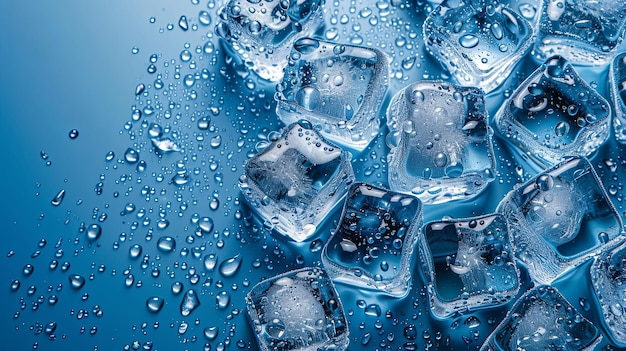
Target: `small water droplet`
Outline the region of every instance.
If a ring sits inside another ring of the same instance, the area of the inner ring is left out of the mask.
[[[158,239],[157,244],[157,248],[162,252],[167,253],[171,252],[175,250],[176,244],[175,239],[169,236],[165,236]]]
[[[65,196],[65,190],[63,189],[59,191],[51,201],[51,204],[54,206],[59,206],[62,202]]]
[[[154,296],[147,299],[146,304],[147,308],[149,312],[156,313],[160,311],[164,305],[164,299],[160,297],[156,296]]]
[[[68,133],[70,139],[76,139],[79,135],[79,131],[76,129],[72,129],[71,131],[70,129],[69,135]]]
[[[71,274],[69,277],[70,286],[74,289],[79,289],[83,287],[85,283],[85,278],[80,275],[76,274]]]
[[[178,24],[180,28],[184,31],[186,31],[189,29],[188,20],[187,22],[187,17],[184,15],[182,15],[179,19]]]

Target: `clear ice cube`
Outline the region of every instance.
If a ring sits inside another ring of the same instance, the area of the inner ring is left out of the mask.
[[[599,255],[594,259],[594,263],[590,266],[590,273],[593,284],[595,294],[597,298],[605,324],[611,338],[622,346],[626,345],[626,245],[622,244],[612,251],[606,251]]]
[[[349,342],[349,329],[340,299],[328,275],[321,268],[305,268],[282,274],[258,283],[246,296],[246,302],[248,315],[256,336],[260,350],[265,351],[288,351],[292,350],[305,351],[330,350],[344,351],[347,347]]]
[[[611,64],[609,72],[610,86],[610,92],[613,105],[614,117],[613,124],[616,140],[622,144],[626,143],[626,52],[622,52],[615,57]]]
[[[320,131],[324,137],[346,147],[359,151],[365,148],[378,133],[380,122],[380,110],[385,98],[389,82],[389,59],[386,54],[376,49],[359,46],[347,45],[326,42],[310,38],[302,38],[295,42],[282,82],[278,84],[275,96],[277,103],[276,113],[286,123],[292,123],[303,118],[320,127]]]
[[[477,86],[488,92],[494,90],[506,79],[517,63],[531,47],[532,29],[529,22],[507,6],[491,0],[467,0],[463,1],[446,1],[436,8],[426,19],[423,27],[425,43],[427,50],[442,63],[461,85]]]
[[[421,222],[422,206],[419,200],[413,196],[398,193],[379,187],[364,183],[354,183],[348,192],[339,224],[323,250],[322,259],[324,266],[333,280],[350,283],[365,288],[376,289],[391,295],[401,297],[409,292],[411,281],[411,265],[413,252]]]
[[[626,3],[622,0],[552,0],[543,1],[537,33],[537,38],[534,49],[535,55],[542,60],[553,55],[559,55],[576,64],[597,65],[604,65],[609,63],[623,39],[626,28]]]
[[[220,11],[220,20],[216,27],[216,32],[226,43],[226,47],[244,61],[245,65],[258,74],[261,78],[272,81],[280,81],[283,75],[283,71],[293,44],[299,38],[312,35],[323,26],[323,0],[276,1],[272,0],[259,0],[255,1],[243,0],[230,0]]]
[[[462,312],[496,306],[506,303],[518,293],[520,285],[519,272],[515,263],[505,218],[497,213],[484,216],[464,219],[435,221],[427,223],[420,238],[420,259],[427,284],[431,309],[435,317],[446,318]]]
[[[422,81],[411,85],[403,89],[392,98],[387,111],[387,124],[389,128],[387,143],[390,149],[388,154],[389,184],[392,190],[416,195],[426,204],[435,204],[474,196],[481,192],[494,177],[495,162],[491,140],[493,132],[488,124],[488,113],[485,108],[484,95],[480,89],[455,85],[450,83],[435,81]]]
[[[345,195],[348,187],[355,180],[351,164],[351,154],[327,142],[314,130],[312,125],[304,120],[286,127],[281,137],[245,163],[243,175],[240,179],[239,186],[243,194],[253,209],[257,211],[264,220],[278,232],[297,242],[303,241],[312,236],[328,214]]]
[[[623,240],[621,219],[605,191],[601,182],[591,164],[584,158],[573,158],[545,171],[509,193],[501,202],[498,209],[508,220],[512,237],[515,256],[526,266],[532,279],[542,284],[549,284],[558,277],[583,263],[604,249],[616,245]]]
[[[590,321],[586,319],[553,287],[542,285],[535,288],[524,294],[514,305],[507,315],[506,319],[502,321],[482,346],[481,351],[520,350],[549,350],[572,351],[585,351],[592,350],[603,339],[599,331]]]
[[[609,135],[611,111],[610,104],[580,77],[569,62],[562,57],[556,56],[549,59],[529,76],[515,91],[496,113],[495,124],[499,132],[510,141],[521,149],[523,153],[543,166],[551,166],[570,156],[589,156],[605,142]]]

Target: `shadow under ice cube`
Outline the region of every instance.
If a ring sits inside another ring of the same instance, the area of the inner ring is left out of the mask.
[[[617,55],[611,64],[609,72],[610,86],[610,92],[613,105],[614,116],[613,123],[614,131],[616,140],[622,144],[626,144],[626,51]]]
[[[611,338],[622,346],[626,345],[626,245],[623,244],[611,251],[604,252],[596,257],[593,264],[590,267],[590,273],[596,297],[601,308],[601,312],[606,326]]]
[[[616,245],[623,240],[621,219],[607,195],[592,165],[585,158],[573,158],[545,171],[508,194],[499,205],[498,212],[503,214],[508,220],[513,241],[515,255],[527,268],[532,279],[543,284],[549,284],[558,277],[593,257],[602,250]]]
[[[541,59],[555,55],[559,55],[577,64],[594,65],[604,65],[609,63],[615,53],[616,49],[623,40],[626,29],[626,2],[618,0],[550,0],[542,2],[541,11],[534,50],[536,56]]]
[[[488,114],[485,108],[484,95],[480,89],[460,86],[444,82],[434,81],[422,81],[404,88],[393,97],[387,111],[387,122],[389,129],[387,143],[390,148],[388,156],[389,183],[392,190],[415,195],[426,204],[436,204],[458,199],[471,198],[483,190],[487,184],[494,179],[495,162],[491,140],[493,132],[488,125]]]
[[[549,59],[529,76],[500,108],[495,117],[495,124],[500,133],[523,151],[523,153],[544,166],[551,166],[570,156],[589,156],[601,146],[608,138],[611,113],[610,104],[580,77],[569,62],[562,57],[556,56]]]
[[[247,161],[244,167],[244,174],[240,179],[239,186],[243,194],[252,207],[278,232],[298,242],[303,241],[312,236],[328,214],[345,195],[348,187],[355,179],[350,161],[351,154],[325,141],[307,121],[287,125],[281,137],[252,158]]]
[[[300,119],[306,119],[316,126],[320,126],[322,135],[328,139],[342,145],[359,151],[365,148],[378,133],[380,122],[379,114],[389,85],[389,59],[386,54],[376,49],[359,46],[337,44],[309,38],[303,38],[295,42],[283,80],[277,87],[276,97],[277,103],[276,112],[283,122],[292,123]]]
[[[496,214],[479,217],[455,220],[434,221],[425,225],[423,235],[420,239],[420,259],[425,277],[430,298],[431,309],[434,315],[440,318],[446,318],[458,313],[501,305],[507,302],[518,293],[520,285],[519,272],[515,263],[509,239],[509,234],[505,217]]]
[[[287,58],[294,42],[299,38],[312,35],[323,25],[323,0],[276,1],[272,0],[259,0],[255,1],[241,0],[230,0],[221,10],[220,16],[221,20],[216,27],[217,34],[225,40],[228,49],[235,52],[244,62],[251,69],[264,79],[272,81],[279,81],[283,75],[283,69],[287,63]]]
[[[591,351],[602,340],[602,336],[597,328],[580,314],[554,287],[541,285],[535,288],[525,294],[519,299],[508,313],[506,319],[502,321],[482,346],[481,351],[520,350],[549,350],[572,351]]]
[[[258,342],[261,351],[306,351],[329,350],[343,351],[347,348],[349,341],[349,333],[347,321],[338,295],[331,281],[324,271],[318,268],[306,268],[282,274],[258,283],[246,296],[246,300],[248,315]]]
[[[459,2],[446,1],[432,12],[425,21],[423,29],[426,48],[434,57],[438,59],[457,80],[460,84],[470,86],[477,86],[488,92],[494,90],[506,79],[517,63],[531,47],[532,29],[529,22],[510,8],[496,1],[484,0],[467,0]]]
[[[377,289],[388,294],[401,297],[409,292],[411,281],[411,267],[413,252],[421,222],[422,206],[419,200],[413,196],[397,193],[386,189],[363,183],[356,183],[351,186],[346,198],[340,221],[336,230],[323,249],[322,262],[333,280],[345,282],[366,288]]]

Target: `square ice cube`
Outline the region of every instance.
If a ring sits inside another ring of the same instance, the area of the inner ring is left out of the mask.
[[[537,38],[534,49],[535,55],[542,60],[553,55],[559,55],[576,64],[595,65],[605,65],[609,63],[623,39],[626,28],[626,3],[622,0],[552,0],[542,2],[540,17],[537,32]]]
[[[392,98],[387,111],[387,124],[389,128],[387,143],[390,148],[388,155],[388,171],[389,184],[392,190],[416,195],[426,204],[435,204],[457,199],[469,198],[479,193],[494,177],[495,162],[491,140],[493,132],[488,124],[488,113],[485,107],[484,94],[480,89],[436,81],[422,81],[411,85],[403,89]]]
[[[548,286],[538,286],[526,293],[519,299],[508,313],[506,319],[502,321],[482,346],[481,351],[520,350],[549,350],[572,351],[591,351],[603,339],[599,331],[590,321],[586,319],[560,294],[556,288]]]
[[[323,11],[322,7],[324,0],[310,0],[288,1],[262,0],[253,1],[247,0],[230,0],[220,11],[220,21],[216,27],[216,33],[225,41],[227,49],[233,52],[244,61],[245,65],[258,74],[261,78],[272,81],[280,81],[283,74],[283,69],[287,63],[287,58],[294,42],[299,38],[313,35],[323,24]]]
[[[346,319],[340,299],[331,281],[325,272],[319,268],[306,268],[282,274],[258,283],[246,296],[246,303],[249,318],[258,342],[261,351],[304,351],[333,350],[342,351],[347,348],[349,341],[349,331]]]
[[[612,339],[623,346],[626,345],[626,244],[622,244],[612,251],[606,251],[596,257],[590,268],[591,281],[593,282],[594,291],[601,309],[602,315],[609,334]]]
[[[334,233],[324,247],[322,255],[322,261],[332,280],[350,283],[366,288],[374,288],[391,295],[401,297],[408,293],[411,282],[411,263],[418,232],[421,225],[422,206],[419,200],[413,196],[397,193],[380,187],[358,182],[351,186],[345,201],[340,221]]]
[[[286,236],[297,242],[303,241],[312,236],[328,214],[345,195],[348,187],[355,180],[351,164],[351,154],[325,141],[308,122],[302,121],[287,126],[281,137],[245,163],[243,175],[240,179],[239,186],[243,194],[253,209],[257,211],[277,232]]]
[[[436,8],[426,19],[423,27],[426,49],[445,66],[461,85],[478,86],[486,92],[490,92],[499,86],[507,77],[517,63],[531,47],[532,29],[529,22],[507,6],[491,0],[465,0],[463,1],[446,1]]]
[[[609,74],[610,84],[610,93],[613,104],[614,117],[613,124],[616,140],[622,144],[626,143],[626,52],[622,52],[615,57],[610,66]]]
[[[424,234],[420,238],[420,257],[430,298],[431,310],[436,317],[446,318],[460,312],[496,306],[506,303],[518,293],[520,285],[519,272],[515,263],[505,218],[497,213],[484,216],[464,219],[435,221],[427,223],[424,228]]]
[[[549,59],[529,76],[515,91],[498,111],[495,117],[495,124],[500,133],[521,149],[523,153],[543,166],[549,167],[563,160],[569,156],[589,156],[605,142],[609,135],[609,126],[611,114],[610,104],[580,77],[569,62],[562,57],[556,56]]]
[[[599,178],[590,163],[584,158],[573,158],[546,170],[508,194],[499,205],[498,212],[503,214],[509,223],[515,255],[527,268],[532,279],[543,284],[549,284],[558,277],[583,263],[604,249],[616,245],[623,240],[621,219],[607,195]]]
[[[302,38],[295,42],[282,82],[278,84],[275,96],[277,103],[276,112],[283,122],[292,123],[303,118],[320,127],[323,136],[339,144],[359,151],[365,148],[377,134],[379,129],[379,114],[389,85],[389,59],[386,54],[376,49],[359,46],[337,44],[309,38]]]

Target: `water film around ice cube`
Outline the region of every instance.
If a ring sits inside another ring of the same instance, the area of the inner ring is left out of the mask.
[[[605,191],[592,165],[584,158],[571,158],[541,173],[508,194],[499,205],[498,212],[504,215],[509,223],[515,255],[527,268],[532,279],[542,284],[549,284],[560,276],[582,264],[603,250],[615,245],[624,240],[621,218]]]
[[[248,316],[258,342],[261,351],[273,351],[277,350],[288,351],[345,350],[349,342],[349,333],[348,326],[340,299],[331,281],[325,272],[319,268],[305,268],[285,273],[265,280],[253,287],[246,297],[246,301]]]
[[[599,148],[609,137],[611,110],[610,104],[581,78],[571,64],[561,56],[555,56],[547,60],[524,80],[497,112],[495,118],[495,125],[500,134],[515,145],[526,155],[544,167],[552,166],[570,156],[589,156]]]
[[[497,1],[483,0],[467,0],[463,1],[445,1],[428,16],[423,27],[425,44],[427,49],[456,79],[461,85],[481,87],[487,93],[492,91],[502,84],[519,61],[531,47],[533,30],[530,23],[515,11],[507,6]]]
[[[239,0],[231,0],[221,9],[220,16],[221,20],[216,27],[217,34],[224,39],[226,48],[242,60],[247,67],[264,79],[272,81],[279,81],[283,75],[283,70],[287,63],[287,58],[294,42],[299,38],[312,35],[323,25],[323,0],[278,1],[266,0],[255,1]]]
[[[389,84],[389,57],[380,50],[368,47],[333,43],[310,38],[302,38],[295,42],[282,82],[278,84],[275,96],[277,103],[276,112],[283,122],[289,124],[303,118],[320,127],[320,133],[326,138],[343,146],[359,151],[365,148],[377,135],[380,124],[380,112]]]
[[[325,141],[308,122],[302,121],[290,125],[285,128],[281,138],[271,144],[258,154],[246,162],[243,175],[240,179],[239,186],[244,196],[254,210],[272,227],[279,233],[297,242],[303,241],[311,237],[329,213],[345,195],[348,187],[355,180],[351,164],[351,154]]]
[[[420,261],[427,285],[431,311],[438,318],[447,318],[459,313],[501,305],[510,301],[520,289],[520,275],[515,262],[509,237],[507,222],[503,216],[495,214],[472,218],[436,221],[425,224],[419,244]]]
[[[471,198],[481,192],[494,177],[495,162],[491,140],[493,132],[488,124],[488,114],[485,108],[484,95],[480,89],[460,86],[446,82],[434,81],[424,81],[412,84],[401,90],[392,98],[387,111],[387,124],[389,128],[387,143],[390,148],[388,155],[388,171],[389,184],[392,190],[416,195],[426,204],[436,204],[459,199]]]
[[[506,319],[500,323],[493,333],[488,337],[480,351],[520,350],[551,350],[574,351],[587,351],[594,350],[602,338],[598,328],[585,318],[553,287],[542,285],[531,290],[519,298],[507,315]]]
[[[589,65],[607,65],[616,53],[616,49],[623,40],[626,29],[626,2],[619,0],[551,0],[549,1],[542,1],[536,41],[533,49],[535,56],[542,60],[555,55],[559,55],[576,64]]]
[[[359,182],[353,184],[348,192],[339,223],[334,233],[324,247],[321,258],[324,266],[333,280],[349,283],[361,288],[375,289],[394,296],[402,297],[408,293],[411,283],[412,259],[417,238],[422,222],[422,206],[419,200],[412,196],[394,192],[374,185]]]

